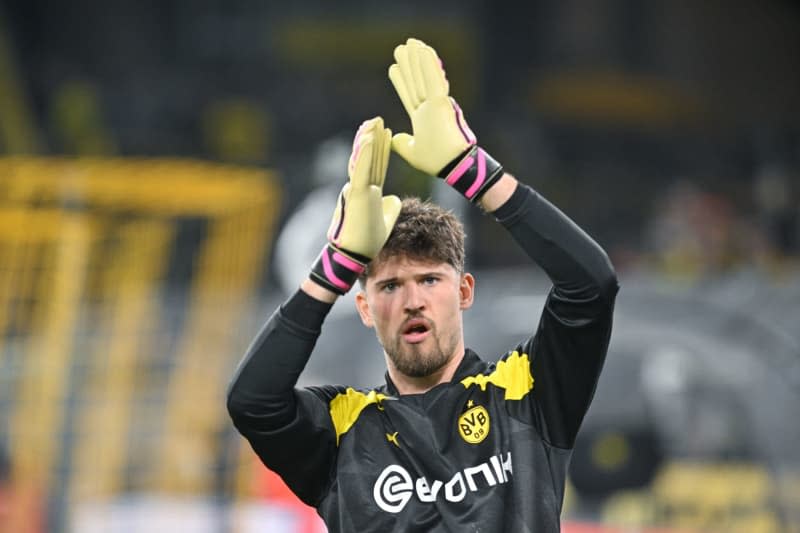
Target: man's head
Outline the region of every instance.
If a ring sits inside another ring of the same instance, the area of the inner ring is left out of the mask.
[[[449,366],[456,365],[464,350],[461,312],[472,305],[474,278],[464,271],[464,227],[452,213],[432,203],[413,199],[404,199],[398,219],[386,243],[378,255],[370,264],[361,281],[362,290],[357,294],[356,301],[360,316],[365,325],[374,329],[386,353],[390,374],[400,374],[414,379],[435,376]]]

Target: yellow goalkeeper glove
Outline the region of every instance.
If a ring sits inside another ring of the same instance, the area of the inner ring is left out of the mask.
[[[353,285],[368,263],[380,250],[386,241],[400,212],[401,200],[396,196],[381,196],[387,169],[391,143],[391,130],[385,128],[381,116],[363,122],[356,134],[348,167],[349,180],[340,193],[327,234],[328,240],[311,272],[311,279],[320,285],[339,294],[345,294]]]
[[[476,144],[476,138],[464,119],[461,109],[449,95],[449,86],[441,61],[433,48],[416,39],[408,39],[406,43],[395,47],[394,56],[396,62],[389,67],[389,77],[411,121],[413,134],[399,133],[392,138],[392,148],[412,166],[426,173],[440,177],[472,202],[476,202],[503,174],[502,166]]]

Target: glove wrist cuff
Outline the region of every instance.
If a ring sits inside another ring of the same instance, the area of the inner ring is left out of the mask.
[[[481,197],[503,174],[503,166],[477,145],[473,145],[463,154],[454,160],[441,171],[437,176],[443,179],[472,203],[477,203]]]
[[[365,269],[369,259],[361,255],[343,251],[329,243],[322,250],[311,271],[310,278],[319,285],[340,295],[346,294]]]

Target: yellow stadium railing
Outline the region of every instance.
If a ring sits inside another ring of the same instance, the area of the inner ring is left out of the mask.
[[[157,491],[175,494],[209,494],[213,489],[220,452],[219,435],[231,429],[225,411],[224,392],[228,377],[253,331],[247,327],[265,269],[281,203],[280,186],[271,171],[188,160],[0,157],[0,331],[4,332],[0,363],[14,371],[0,377],[0,386],[12,391],[6,405],[0,405],[0,435],[6,423],[10,446],[13,484],[22,492],[56,495],[65,509],[75,502],[113,499],[127,491]],[[250,455],[240,453],[240,466],[232,468],[230,486],[243,486],[240,479],[250,464]],[[177,237],[186,223],[199,224],[202,229],[187,246]],[[186,278],[176,280],[173,266],[183,263]],[[174,298],[176,289],[185,291],[183,298]]]

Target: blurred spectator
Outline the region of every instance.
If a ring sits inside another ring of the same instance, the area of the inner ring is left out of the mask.
[[[760,167],[756,173],[753,186],[753,195],[758,213],[759,221],[765,232],[770,250],[775,257],[795,255],[798,251],[799,242],[798,235],[799,228],[797,191],[793,190],[793,186],[796,182],[786,165],[774,163],[768,163]]]
[[[223,161],[243,164],[260,164],[269,158],[271,146],[271,117],[258,103],[241,98],[228,98],[223,100],[212,102],[203,113],[203,134],[207,151]]]
[[[37,491],[32,484],[14,484],[12,477],[12,466],[10,454],[4,440],[0,437],[0,533],[39,533],[44,531],[43,520],[43,506]]]
[[[736,215],[730,201],[722,195],[705,192],[692,181],[683,179],[677,181],[662,195],[647,234],[648,244],[655,266],[668,276],[692,280],[726,271],[741,258],[741,244],[735,230],[737,223]]]

